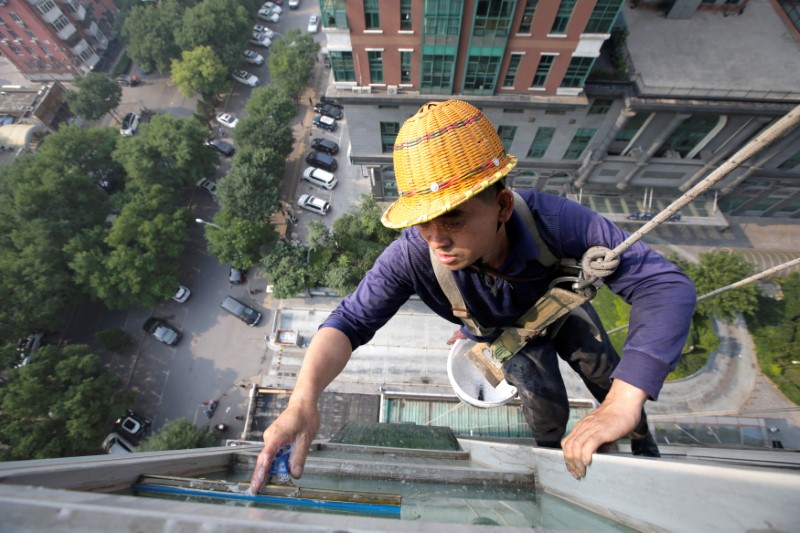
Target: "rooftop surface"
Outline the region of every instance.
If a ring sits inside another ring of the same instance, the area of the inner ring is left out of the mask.
[[[713,91],[712,96],[723,95],[731,91],[730,96],[760,98],[768,91],[774,99],[791,92],[793,98],[800,98],[800,43],[795,39],[768,0],[750,0],[742,14],[737,16],[725,16],[720,13],[698,11],[689,19],[667,19],[661,10],[623,8],[623,17],[628,29],[627,46],[642,94],[655,94],[674,93],[676,88],[698,96],[704,91]]]

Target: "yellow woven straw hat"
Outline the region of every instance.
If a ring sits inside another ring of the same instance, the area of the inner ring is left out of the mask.
[[[400,196],[383,214],[382,223],[389,228],[402,228],[428,221],[454,208],[487,188],[505,176],[517,163],[517,158],[506,152],[492,124],[480,110],[468,103],[456,99],[443,102],[429,102],[403,124],[395,141],[393,155],[395,176]]]

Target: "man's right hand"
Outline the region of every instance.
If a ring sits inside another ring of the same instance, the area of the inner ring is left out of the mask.
[[[289,463],[291,474],[294,478],[301,478],[309,447],[320,426],[320,416],[316,402],[305,402],[293,398],[286,409],[269,427],[263,434],[264,448],[259,454],[256,466],[251,479],[250,493],[254,495],[259,491],[268,480],[270,466],[278,451],[287,444],[292,444],[292,451]]]

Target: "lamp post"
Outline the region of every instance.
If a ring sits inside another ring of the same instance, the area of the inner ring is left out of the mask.
[[[218,229],[223,230],[223,228],[215,223],[209,222],[201,218],[197,218],[196,217],[195,222],[202,224],[214,227]]]

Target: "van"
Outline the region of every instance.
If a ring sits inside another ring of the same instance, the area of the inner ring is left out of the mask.
[[[251,327],[257,325],[262,317],[261,313],[249,307],[238,300],[230,296],[226,296],[221,305],[221,307],[241,320]]]
[[[312,151],[305,159],[306,163],[312,166],[331,172],[335,171],[338,167],[337,161],[331,155],[316,151]]]
[[[331,173],[319,168],[309,167],[304,172],[302,178],[311,184],[327,190],[332,190],[338,183],[337,178]]]

